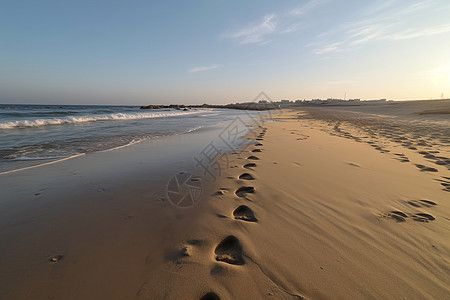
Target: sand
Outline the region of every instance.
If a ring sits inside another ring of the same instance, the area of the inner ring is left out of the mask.
[[[6,268],[1,277],[0,294],[4,299],[448,299],[450,294],[450,140],[448,120],[406,116],[358,112],[342,109],[305,108],[278,112],[273,122],[264,122],[245,138],[252,144],[228,155],[229,161],[219,180],[205,185],[199,202],[190,209],[178,209],[164,201],[148,203],[149,188],[137,182],[135,186],[118,187],[102,198],[90,196],[82,204],[64,203],[72,209],[58,210],[59,218],[51,214],[39,223],[42,227],[14,229],[15,236],[2,234],[2,242],[20,245],[14,238],[31,242],[28,248],[4,251],[0,263]],[[147,204],[140,199],[147,194]],[[59,205],[49,201],[49,208]]]

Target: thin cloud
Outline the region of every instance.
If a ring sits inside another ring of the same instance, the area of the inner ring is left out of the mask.
[[[340,43],[332,43],[334,44],[327,45],[321,48],[313,50],[317,54],[325,54],[333,52],[337,52],[341,50],[340,45],[342,44]]]
[[[219,68],[221,66],[217,65],[210,65],[212,66],[208,66],[196,67],[189,70],[189,73],[193,73],[206,71]]]
[[[236,41],[241,44],[256,43],[260,43],[264,41],[266,37],[275,31],[277,27],[277,17],[274,13],[270,15],[266,15],[261,22],[256,25],[246,27],[236,32],[226,35],[230,38]]]
[[[450,32],[450,23],[439,26],[432,27],[420,30],[409,30],[401,32],[388,36],[387,38],[391,40],[403,40],[416,38],[443,34],[449,32]]]
[[[323,4],[328,1],[325,0],[312,0],[308,2],[299,7],[292,9],[286,14],[288,15],[295,16],[299,16],[304,15],[308,13],[313,10],[319,6],[323,5]]]
[[[443,24],[425,27],[421,27],[414,22],[418,16],[425,14],[432,14],[433,11],[440,8],[434,0],[422,0],[404,7],[402,3],[398,1],[376,2],[377,5],[372,5],[366,8],[361,14],[360,19],[355,21],[346,23],[320,35],[317,40],[313,52],[318,55],[347,50],[372,42],[383,41],[394,41],[412,39],[443,34],[450,32],[450,23]],[[341,39],[334,39],[337,35]]]
[[[319,6],[328,1],[329,0],[312,0],[299,7],[291,9],[283,13],[274,13],[264,16],[261,20],[243,28],[232,32],[225,33],[224,36],[234,41],[239,44],[253,44],[264,45],[270,43],[276,35],[289,34],[295,32],[306,26],[301,22],[301,18],[314,10]]]

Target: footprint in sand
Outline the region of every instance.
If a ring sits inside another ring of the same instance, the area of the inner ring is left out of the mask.
[[[231,264],[237,265],[241,265],[245,264],[242,254],[242,248],[238,239],[234,236],[230,235],[223,240],[215,249],[216,260],[218,261],[225,262]]]
[[[239,179],[248,180],[254,180],[254,178],[251,174],[247,173],[244,173],[240,175],[239,178]]]
[[[214,196],[219,196],[223,195],[227,193],[227,189],[223,188],[220,189],[211,195]]]
[[[359,164],[351,162],[346,162],[346,164],[347,164],[354,167],[361,167]]]
[[[393,219],[398,222],[402,222],[406,221],[407,216],[408,218],[407,214],[404,213],[400,211],[391,211],[385,216],[392,219]]]
[[[253,160],[259,160],[259,158],[255,156],[250,156],[246,159]]]
[[[419,164],[416,164],[414,165],[418,168],[423,172],[437,172],[439,171],[435,168],[429,167]]]
[[[402,153],[395,153],[394,155],[398,157],[394,159],[396,159],[400,161],[401,162],[408,162],[410,161],[406,155]]]
[[[242,205],[238,207],[233,211],[233,215],[235,219],[251,222],[257,222],[257,220],[253,212],[249,207],[245,205]]]
[[[264,139],[262,138],[256,138],[257,141],[262,141]]]
[[[450,177],[447,177],[443,176],[442,178],[444,179],[434,179],[439,182],[440,182],[441,186],[442,186],[444,191],[449,192],[450,192]]]
[[[245,164],[243,167],[247,169],[253,170],[252,168],[256,167],[257,165],[254,163],[247,163],[249,164]]]
[[[248,187],[241,187],[236,190],[235,194],[239,197],[245,197],[247,193],[254,193],[255,191],[254,187],[250,187],[250,186]]]
[[[415,207],[432,207],[438,205],[434,202],[429,200],[411,200],[406,202],[408,203],[408,204]]]
[[[262,152],[262,150],[260,149],[255,149],[250,152]]]
[[[259,143],[255,144],[255,146],[263,146],[263,144],[262,143]]]
[[[208,293],[201,297],[200,300],[220,300],[220,298],[216,293],[212,292],[208,292]]]
[[[309,136],[307,135],[301,134],[299,134],[297,135],[301,137],[297,138],[297,140],[305,140],[309,138]]]
[[[427,222],[434,221],[435,219],[432,215],[424,213],[418,213],[411,216],[414,221],[423,222]]]

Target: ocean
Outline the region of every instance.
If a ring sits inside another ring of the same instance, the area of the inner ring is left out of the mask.
[[[128,146],[149,139],[178,134],[185,134],[208,127],[223,121],[232,120],[239,116],[242,120],[249,117],[250,113],[243,111],[224,109],[204,109],[200,108],[183,110],[169,109],[142,110],[137,106],[92,106],[70,105],[0,105],[0,174],[18,170],[32,166],[43,165],[98,151],[108,151]]]

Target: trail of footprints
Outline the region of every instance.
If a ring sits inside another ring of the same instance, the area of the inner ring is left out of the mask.
[[[242,245],[237,237],[230,235],[222,240],[216,247],[214,251],[215,260],[221,262],[233,265],[244,265],[245,263]],[[258,221],[252,209],[246,205],[240,205],[235,208],[232,214],[235,220],[254,223]],[[255,193],[255,188],[252,186],[248,186],[244,185],[235,190],[235,195],[239,198],[251,201],[246,195]],[[215,293],[211,291],[202,296],[199,300],[217,300],[221,298]],[[243,172],[237,179],[249,181],[255,180],[254,176],[247,172]],[[243,165],[243,168],[249,170],[253,170],[258,164],[250,162]],[[266,131],[265,127],[255,140],[262,141]],[[248,160],[260,160],[257,156],[252,155],[246,158]],[[262,148],[256,148],[251,151],[251,153],[257,153],[262,152]],[[258,147],[264,146],[260,141],[253,146]],[[214,270],[210,271],[213,273]]]
[[[430,214],[422,212],[410,213],[406,213],[402,211],[398,210],[393,210],[381,216],[395,220],[397,222],[404,222],[410,218],[415,221],[420,222],[427,223],[435,220],[435,217]],[[406,204],[415,208],[431,208],[437,205],[435,202],[428,200],[410,200],[405,202]]]

